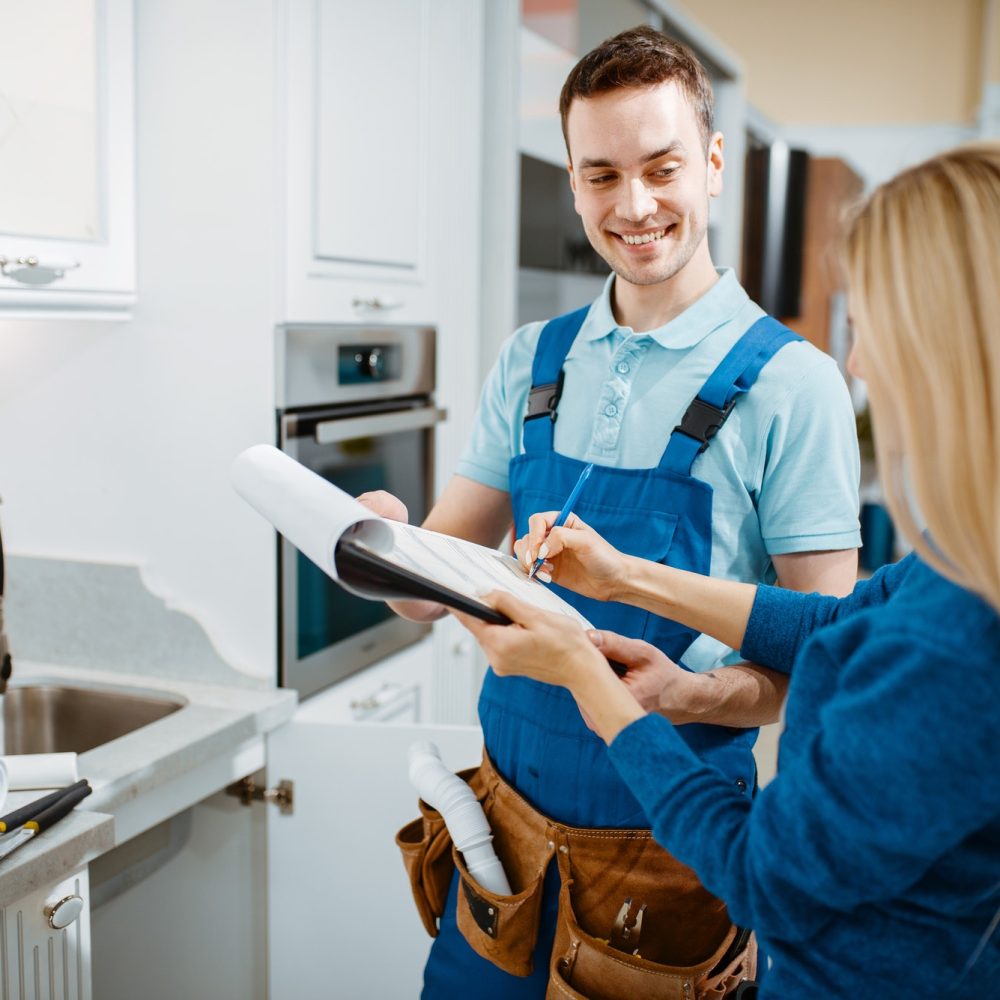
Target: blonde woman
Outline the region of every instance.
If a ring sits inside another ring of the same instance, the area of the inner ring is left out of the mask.
[[[724,690],[736,666],[698,675],[682,670],[649,645],[604,633],[587,636],[570,624],[498,595],[494,603],[517,624],[503,628],[468,620],[495,669],[567,687],[610,749],[613,761],[649,815],[658,841],[695,871],[741,926],[753,926],[772,960],[760,998],[1000,996],[1000,933],[995,933],[1000,895],[1000,452],[1000,144],[985,144],[951,151],[899,175],[874,192],[850,226],[846,256],[856,340],[849,365],[869,383],[879,465],[889,509],[916,551],[839,599],[707,579],[619,553],[578,520],[550,531],[554,514],[537,514],[517,550],[528,566],[540,549],[555,582],[591,596],[637,605],[715,636],[756,663],[791,676],[778,777],[751,801],[690,751],[671,723],[673,704],[697,705],[697,690]],[[622,681],[608,668],[605,655],[631,667]]]

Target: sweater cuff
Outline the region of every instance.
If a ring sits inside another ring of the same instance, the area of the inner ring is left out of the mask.
[[[770,586],[758,586],[740,653],[746,660],[787,674],[791,673],[800,641],[803,610],[810,599],[810,595]]]
[[[628,725],[615,738],[609,746],[609,755],[614,766],[639,802],[647,809],[663,794],[664,777],[702,763],[667,719],[654,711]]]

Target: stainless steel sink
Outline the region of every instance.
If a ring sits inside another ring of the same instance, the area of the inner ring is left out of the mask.
[[[131,692],[116,688],[79,687],[54,684],[11,685],[3,697],[3,752],[7,754],[24,754],[74,751],[82,753],[136,730],[184,707],[184,701],[165,696]]]

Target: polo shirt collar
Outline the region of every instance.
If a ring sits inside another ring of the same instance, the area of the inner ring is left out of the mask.
[[[748,295],[737,280],[731,268],[716,269],[720,279],[703,295],[683,312],[662,327],[642,333],[668,349],[682,349],[692,347],[732,318],[748,302]],[[602,293],[593,304],[580,332],[580,337],[587,341],[596,341],[617,332],[626,337],[633,335],[633,329],[617,325],[611,306],[611,292],[615,278],[613,273],[605,283]]]

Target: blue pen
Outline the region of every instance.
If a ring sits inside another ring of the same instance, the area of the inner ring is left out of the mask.
[[[593,463],[589,463],[584,468],[552,526],[553,529],[564,525],[576,502],[586,481],[593,470]],[[545,557],[538,557],[528,575],[529,579],[533,578],[537,571],[545,562]]]

